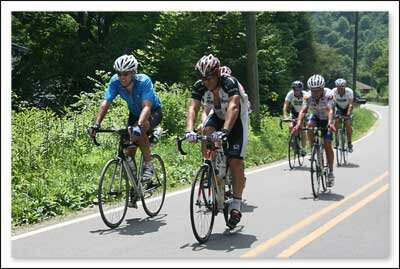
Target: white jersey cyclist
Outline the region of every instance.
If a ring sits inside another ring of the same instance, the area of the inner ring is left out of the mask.
[[[237,93],[238,92],[240,96],[240,105],[241,109],[240,114],[241,118],[246,117],[249,110],[248,105],[247,99],[247,95],[236,78],[230,75],[226,74],[221,74],[221,90],[219,91],[220,103],[221,107],[217,108],[214,106],[214,102],[213,93],[207,90],[203,84],[201,80],[198,80],[193,87],[192,98],[199,99],[201,98],[202,103],[206,106],[211,108],[210,114],[215,113],[218,118],[225,121],[225,117],[227,110],[229,97]]]
[[[307,92],[308,93],[304,96],[303,105],[304,105],[311,108],[312,110],[310,118],[313,116],[318,118],[320,120],[328,120],[328,106],[334,106],[334,102],[333,97],[330,92],[332,91],[328,88],[324,88],[323,93],[322,95],[318,101],[314,98],[312,96],[311,91]]]
[[[332,89],[331,94],[333,96],[335,103],[339,108],[343,109],[347,109],[349,104],[349,100],[353,100],[354,98],[353,90],[351,88],[347,87],[346,86],[345,91],[343,95],[341,96],[338,91],[337,87],[336,87]]]
[[[294,90],[290,90],[286,96],[285,101],[288,101],[292,108],[293,108],[294,112],[298,113],[300,110],[303,104],[303,101],[304,97],[307,93],[306,91],[302,91],[302,95],[300,97],[296,97],[294,94]]]

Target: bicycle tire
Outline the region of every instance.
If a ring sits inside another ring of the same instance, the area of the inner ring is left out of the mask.
[[[342,146],[341,137],[342,129],[338,129],[336,137],[337,141],[336,150],[336,162],[338,167],[340,167],[342,164]]]
[[[98,203],[100,214],[104,223],[111,228],[116,228],[121,224],[126,214],[129,196],[129,185],[127,175],[124,167],[119,159],[111,159],[105,165],[101,173],[98,190]],[[120,210],[121,205],[122,207],[122,211],[119,215]]]
[[[321,158],[322,158],[323,170],[322,168],[320,180],[321,181],[322,191],[325,192],[327,191],[327,174],[328,168],[327,170],[328,165],[328,161],[325,150],[322,150]]]
[[[296,142],[295,135],[291,134],[289,139],[288,148],[288,157],[289,165],[290,169],[293,169],[295,167],[296,153]]]
[[[342,133],[342,142],[343,140],[342,148],[343,160],[343,164],[347,164],[348,160],[348,153],[347,136],[347,131],[345,128]]]
[[[216,209],[215,194],[214,186],[213,186],[211,178],[209,178],[213,176],[208,165],[202,165],[197,171],[195,175],[191,190],[190,201],[190,213],[191,225],[193,233],[195,237],[199,243],[203,243],[207,241],[211,234],[214,222]],[[204,184],[208,184],[208,188],[210,188],[210,197],[205,196]]]
[[[146,190],[144,186],[141,186],[142,192],[141,199],[144,210],[148,216],[152,217],[157,215],[160,211],[163,205],[165,199],[166,189],[166,172],[163,160],[158,154],[151,154],[151,157],[154,170],[154,175],[151,180],[150,188]]]
[[[297,155],[298,159],[298,163],[301,168],[304,162],[304,157],[306,156],[302,156],[300,153],[300,149],[301,139],[299,135],[297,135],[296,138],[296,146],[298,154]]]
[[[321,168],[319,167],[318,158],[317,153],[318,155],[318,150],[314,145],[312,148],[312,153],[310,163],[311,183],[312,191],[314,198],[317,198],[319,194],[320,186],[320,178]]]

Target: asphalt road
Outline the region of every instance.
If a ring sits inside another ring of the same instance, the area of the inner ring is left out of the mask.
[[[149,219],[141,207],[128,210],[125,220],[118,228],[111,230],[103,223],[98,212],[92,215],[12,237],[11,254],[14,259],[39,258],[142,258],[146,259],[169,258],[179,259],[184,258],[210,259],[214,258],[269,259],[284,259],[288,258],[305,259],[341,259],[345,258],[360,259],[376,258],[387,259],[391,252],[391,216],[390,212],[391,204],[390,170],[389,119],[389,107],[373,106],[368,106],[378,112],[380,119],[368,135],[354,143],[354,151],[350,156],[350,164],[344,167],[335,167],[335,185],[330,193],[324,194],[317,200],[313,200],[307,161],[304,168],[290,171],[285,160],[266,166],[246,170],[247,182],[244,193],[243,216],[239,226],[234,233],[227,233],[222,215],[217,215],[210,241],[204,244],[197,243],[190,226],[189,205],[190,189],[168,194],[163,208],[158,216]]]

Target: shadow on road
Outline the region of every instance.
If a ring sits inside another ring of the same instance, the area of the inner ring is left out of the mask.
[[[343,164],[340,166],[336,166],[339,168],[359,168],[360,166],[360,165],[352,163],[346,163],[348,164]]]
[[[319,201],[317,200],[326,201],[339,201],[345,198],[343,197],[345,196],[338,194],[332,193],[329,191],[325,192],[327,193],[321,193],[316,200],[312,194],[308,197],[302,197],[298,199],[307,200],[312,200]]]
[[[254,209],[258,207],[256,206],[255,206],[247,204],[247,201],[245,200],[243,200],[241,206],[241,211],[244,212],[254,212]]]
[[[97,233],[100,235],[106,235],[110,234],[117,233],[125,235],[141,235],[155,232],[159,231],[160,227],[166,225],[166,221],[162,219],[168,215],[166,214],[161,214],[154,217],[150,217],[139,219],[141,218],[133,218],[125,220],[126,224],[122,223],[119,227],[112,229],[101,229],[89,232],[93,233]]]
[[[194,243],[192,244],[188,243],[180,247],[181,249],[191,247],[193,251],[200,251],[205,249],[210,250],[229,252],[233,251],[237,249],[246,249],[250,248],[253,243],[257,240],[256,236],[247,234],[242,234],[241,232],[244,226],[239,225],[235,229],[231,231],[227,229],[222,233],[213,233],[207,242],[202,244],[198,243]]]

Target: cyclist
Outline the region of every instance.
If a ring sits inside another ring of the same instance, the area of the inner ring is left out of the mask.
[[[303,84],[301,81],[297,80],[292,82],[292,88],[287,94],[284,102],[283,109],[283,116],[285,119],[288,118],[287,112],[289,107],[290,107],[290,118],[295,119],[297,119],[300,110],[303,102],[303,98],[306,94],[306,93],[303,89]],[[301,131],[301,134],[302,146],[300,150],[300,154],[305,157],[306,153],[305,149],[306,143],[306,136],[305,131]],[[295,123],[291,122],[289,122],[289,130],[291,131]]]
[[[243,159],[247,145],[248,135],[248,109],[247,104],[244,99],[240,94],[240,87],[237,79],[225,73],[220,74],[220,60],[211,54],[200,58],[195,67],[198,72],[200,79],[196,81],[193,87],[189,106],[187,112],[185,137],[190,142],[195,143],[197,139],[196,133],[193,130],[194,125],[203,97],[206,103],[211,109],[209,114],[204,124],[204,134],[211,137],[216,140],[227,137],[228,143],[227,148],[224,148],[224,152],[227,157],[233,178],[233,199],[229,207],[230,216],[227,224],[231,228],[235,227],[241,218],[241,208],[242,195],[244,184],[244,170]]]
[[[312,112],[308,118],[307,127],[311,128],[315,126],[322,127],[326,127],[335,133],[336,130],[333,121],[333,113],[334,101],[329,88],[325,88],[325,82],[324,77],[318,74],[314,74],[308,79],[307,84],[310,90],[304,97],[303,103],[299,115],[296,126],[292,128],[292,133],[296,133],[301,126],[303,118],[309,107],[312,107]],[[327,184],[331,188],[334,184],[334,178],[333,169],[334,155],[331,142],[332,140],[332,133],[326,130],[322,133],[324,140],[324,147],[327,157],[329,170]],[[309,131],[308,134],[310,145],[313,144],[314,135],[312,131]]]
[[[204,95],[202,99],[203,108],[203,112],[201,116],[201,122],[196,129],[203,130],[204,123],[211,110],[212,106],[208,105],[206,101]],[[247,102],[247,105],[249,113],[251,113],[252,112],[251,107],[250,101],[249,101],[247,93],[245,91],[244,87],[238,81],[239,85],[239,89],[241,96],[243,96],[245,102]],[[220,73],[221,75],[225,74],[227,75],[231,75],[232,71],[231,70],[228,66],[221,66],[220,69]]]
[[[114,99],[118,95],[127,102],[129,113],[127,125],[133,127],[133,134],[131,138],[138,144],[143,154],[144,161],[143,178],[143,183],[149,183],[154,173],[150,155],[150,145],[148,137],[152,129],[162,121],[162,112],[161,103],[155,92],[150,78],[146,74],[137,74],[138,63],[133,55],[122,55],[116,59],[113,66],[117,73],[112,76],[109,82],[108,87],[105,92],[104,99],[99,107],[95,123],[92,127],[91,136],[96,136],[96,132],[100,127],[101,123]],[[136,146],[126,152],[129,157],[134,158],[136,151]]]
[[[353,147],[351,142],[352,140],[352,128],[351,123],[352,123],[351,119],[353,107],[353,101],[354,97],[352,88],[346,87],[347,81],[339,77],[335,82],[336,87],[332,89],[331,93],[334,97],[336,110],[335,111],[335,116],[341,115],[342,116],[347,116],[351,118],[345,120],[345,127],[347,131],[348,145],[349,152],[353,152]],[[339,147],[338,146],[338,140],[336,136],[335,143],[335,148]],[[337,130],[338,128],[339,121],[335,121],[335,126]]]

